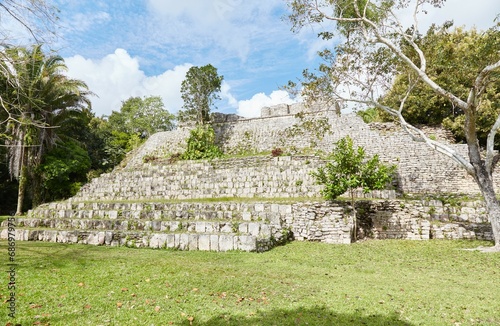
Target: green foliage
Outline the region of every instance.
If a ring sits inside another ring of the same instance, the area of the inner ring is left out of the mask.
[[[446,23],[442,26],[432,26],[425,35],[418,38],[417,43],[425,53],[427,61],[427,74],[436,82],[444,88],[462,98],[467,98],[477,73],[484,67],[498,59],[498,50],[500,46],[500,31],[493,29],[483,32],[472,29],[468,31],[461,28],[452,29],[452,23]],[[465,118],[462,110],[457,108],[447,99],[437,94],[425,83],[419,81],[413,89],[410,95],[406,100],[403,115],[406,121],[412,124],[442,125],[453,132],[457,140],[465,140],[463,129]],[[487,135],[500,111],[500,73],[494,72],[488,76],[490,82],[479,98],[476,117],[477,134],[481,143],[485,144]],[[401,103],[401,96],[409,86],[409,81],[416,79],[415,73],[402,66],[400,72],[391,89],[383,99],[383,103],[391,107],[398,108]],[[412,48],[403,43],[403,49],[408,56],[418,62],[417,55]],[[386,114],[381,115],[387,120],[393,119]]]
[[[198,125],[197,127],[190,131],[190,136],[187,140],[187,147],[185,152],[180,156],[184,160],[213,159],[216,158],[221,157],[223,154],[222,150],[219,148],[215,142],[215,134],[214,130],[211,126],[207,125]]]
[[[16,214],[21,214],[26,190],[29,182],[32,186],[33,204],[39,203],[38,195],[40,182],[39,177],[34,173],[45,155],[59,139],[65,141],[75,135],[66,135],[67,131],[80,129],[74,127],[84,120],[86,113],[89,109],[90,102],[87,96],[91,95],[85,83],[79,80],[68,78],[65,72],[67,68],[62,57],[53,54],[47,55],[43,52],[41,44],[30,47],[12,47],[4,49],[0,63],[1,68],[4,73],[0,75],[0,93],[3,116],[2,121],[6,122],[1,126],[0,134],[5,135],[6,143],[9,149],[9,170],[12,177],[19,180],[18,200],[19,204]]]
[[[44,162],[37,169],[41,177],[43,189],[46,194],[45,200],[55,200],[68,197],[75,195],[82,183],[86,181],[86,175],[91,165],[91,162],[87,152],[74,141],[69,141],[55,147],[46,154],[44,158]]]
[[[154,133],[162,131],[173,130],[173,122],[174,116],[165,109],[161,97],[155,96],[143,97],[145,98],[136,97],[132,97],[122,103],[122,106],[119,112],[113,111],[108,120],[110,125],[111,129],[129,134],[137,134],[143,136],[149,136]]]
[[[388,9],[393,6],[395,0],[382,0],[377,4],[368,0],[335,0],[335,14],[344,18],[353,20],[355,21],[346,21],[338,23],[338,29],[341,34],[348,37],[352,32],[357,30],[361,24],[365,28],[370,28],[371,26],[361,21],[361,19],[365,17],[374,22],[380,22],[388,13]],[[323,38],[330,39],[333,35],[322,33]]]
[[[382,122],[383,120],[381,117],[381,113],[379,109],[375,108],[367,108],[369,109],[358,111],[357,110],[356,115],[360,116],[363,120],[365,123],[378,122]]]
[[[183,122],[190,121],[194,121],[198,124],[206,124],[210,119],[210,111],[214,101],[220,99],[218,93],[221,89],[221,85],[223,80],[223,76],[219,76],[216,68],[209,64],[201,67],[194,66],[189,69],[184,80],[181,85],[181,96],[184,102],[183,106],[184,110],[179,111],[178,119]]]
[[[325,167],[320,167],[317,171],[312,173],[319,184],[324,185],[322,195],[328,200],[333,200],[348,191],[352,191],[357,188],[361,188],[366,192],[378,189],[384,189],[392,179],[395,166],[389,166],[381,163],[377,155],[367,160],[363,147],[354,148],[352,139],[348,136],[339,140],[336,144],[335,150],[328,157],[329,161]]]

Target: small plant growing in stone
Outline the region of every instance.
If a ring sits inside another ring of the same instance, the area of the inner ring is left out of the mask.
[[[159,159],[158,158],[157,156],[148,154],[143,157],[143,163],[148,163],[153,162]]]
[[[239,231],[239,223],[235,222],[233,222],[231,228],[232,228],[232,232],[234,233],[238,233]]]
[[[181,153],[175,153],[171,155],[170,156],[168,159],[168,163],[171,164],[172,164],[180,160],[182,155]]]
[[[274,157],[278,157],[283,155],[283,150],[280,148],[274,148],[271,153],[272,156]]]
[[[356,222],[355,191],[358,188],[362,188],[364,192],[384,189],[388,183],[392,180],[395,166],[383,164],[377,155],[369,159],[366,158],[366,154],[363,147],[354,147],[352,139],[348,136],[339,140],[335,145],[334,151],[327,157],[328,161],[325,166],[318,169],[310,174],[316,179],[317,183],[324,186],[321,192],[324,198],[328,200],[333,200],[345,193],[348,192],[351,200],[351,205],[353,213],[353,239],[356,240]]]

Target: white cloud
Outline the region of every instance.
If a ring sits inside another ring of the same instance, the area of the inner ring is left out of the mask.
[[[483,0],[479,1],[461,0],[447,0],[440,9],[427,4],[422,8],[426,12],[421,12],[417,15],[419,31],[424,34],[432,24],[442,25],[445,21],[454,20],[454,26],[461,26],[465,25],[467,29],[474,27],[481,29],[486,29],[494,25],[494,19],[500,12],[500,2],[497,0]],[[403,11],[402,21],[404,26],[408,27],[413,24],[413,7]]]
[[[235,108],[238,106],[238,102],[234,96],[232,95],[230,91],[231,87],[226,81],[223,81],[221,87],[221,91],[220,93],[221,99],[227,101],[228,105],[233,108]]]
[[[277,29],[281,30],[289,35],[285,25],[276,20],[275,13],[276,8],[283,8],[284,4],[281,0],[254,1],[232,0],[213,0],[209,1],[189,0],[180,1],[174,0],[148,0],[148,8],[155,18],[156,30],[160,32],[158,39],[170,44],[189,45],[189,51],[207,48],[211,48],[211,54],[214,58],[236,56],[244,62],[256,47],[251,44],[263,41],[260,37],[262,33],[267,33],[268,37]]]
[[[86,82],[90,90],[98,96],[92,98],[93,111],[98,115],[109,115],[113,110],[118,111],[121,107],[121,102],[132,96],[161,96],[167,110],[172,113],[178,112],[182,105],[180,90],[181,85],[187,71],[192,66],[188,64],[179,65],[159,75],[148,77],[140,68],[138,58],[133,58],[123,49],[117,49],[114,53],[110,54],[99,60],[86,59],[78,55],[65,59],[70,77],[82,80]]]
[[[269,96],[263,93],[259,93],[254,95],[251,99],[247,100],[242,100],[238,102],[237,114],[244,117],[259,117],[261,113],[261,108],[263,107],[275,105],[284,103],[287,104],[291,104],[296,102],[296,100],[292,99],[286,91],[281,90],[277,90],[272,92]]]

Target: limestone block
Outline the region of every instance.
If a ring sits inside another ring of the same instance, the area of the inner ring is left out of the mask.
[[[220,235],[219,238],[219,251],[226,252],[224,251],[234,250],[234,236],[232,235]]]
[[[282,214],[291,214],[292,212],[292,206],[291,204],[288,204],[284,205],[279,205],[279,212]]]
[[[248,231],[248,225],[250,224],[246,223],[240,223],[238,226],[238,232],[243,233],[247,233]]]
[[[210,236],[210,249],[213,251],[219,251],[219,235],[215,235],[213,234],[211,235]]]
[[[248,251],[248,252],[257,250],[257,246],[256,239],[254,236],[250,236],[243,235],[239,236],[235,236],[234,239],[234,249],[237,250]]]
[[[166,234],[157,234],[157,233],[152,235],[149,241],[149,247],[154,248],[162,248],[166,246],[167,236]]]
[[[166,234],[166,248],[167,248],[171,249],[176,248],[176,239],[174,234]]]
[[[113,239],[114,233],[110,231],[107,231],[106,230],[104,238],[105,236],[104,242],[106,245],[110,245]]]
[[[250,212],[246,211],[244,212],[242,212],[242,219],[245,221],[251,221],[252,217]]]
[[[210,243],[211,243],[210,238],[212,236],[205,234],[200,234],[198,237],[198,250],[207,251],[211,250]]]
[[[191,250],[198,250],[198,245],[199,235],[197,234],[188,234],[188,249]]]
[[[96,245],[103,245],[105,242],[105,232],[99,232],[95,233],[90,233],[87,239],[87,244]]]
[[[195,232],[200,233],[202,233],[206,232],[206,223],[204,222],[196,222],[195,225]]]
[[[178,246],[179,250],[187,250],[189,247],[189,234],[185,233],[181,233],[179,237],[179,244]]]
[[[265,205],[260,203],[257,204],[256,203],[254,207],[255,211],[256,212],[263,212],[265,208]]]
[[[271,227],[267,224],[261,224],[260,227],[260,233],[259,231],[260,236],[266,238],[270,238],[272,234],[271,229]]]
[[[221,226],[220,231],[222,233],[233,233],[232,224],[230,223],[223,223],[219,226]]]
[[[260,223],[248,223],[248,228],[247,226],[248,231],[247,231],[250,235],[254,236],[258,236],[260,233]]]

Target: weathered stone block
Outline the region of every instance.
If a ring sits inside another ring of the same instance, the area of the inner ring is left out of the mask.
[[[175,235],[173,234],[167,234],[166,237],[166,248],[172,249],[176,248],[175,237]]]
[[[219,238],[219,251],[225,252],[224,251],[234,250],[234,236],[232,235],[220,235]]]
[[[210,235],[204,234],[200,234],[198,238],[198,249],[203,251],[207,251],[211,250],[210,243]]]
[[[235,236],[234,239],[234,249],[238,250],[247,251],[256,251],[257,249],[257,245],[256,238],[253,236],[240,235],[242,236]]]
[[[210,249],[213,251],[219,251],[219,235],[210,235]]]
[[[178,246],[179,250],[187,250],[189,247],[189,234],[183,233],[181,233],[179,239],[179,244]]]
[[[191,250],[198,250],[198,245],[199,235],[197,234],[188,234],[188,249]]]
[[[248,223],[248,233],[253,236],[258,236],[260,233],[260,223]]]
[[[251,214],[250,212],[246,211],[244,212],[242,212],[242,219],[245,221],[250,221],[252,219]]]

